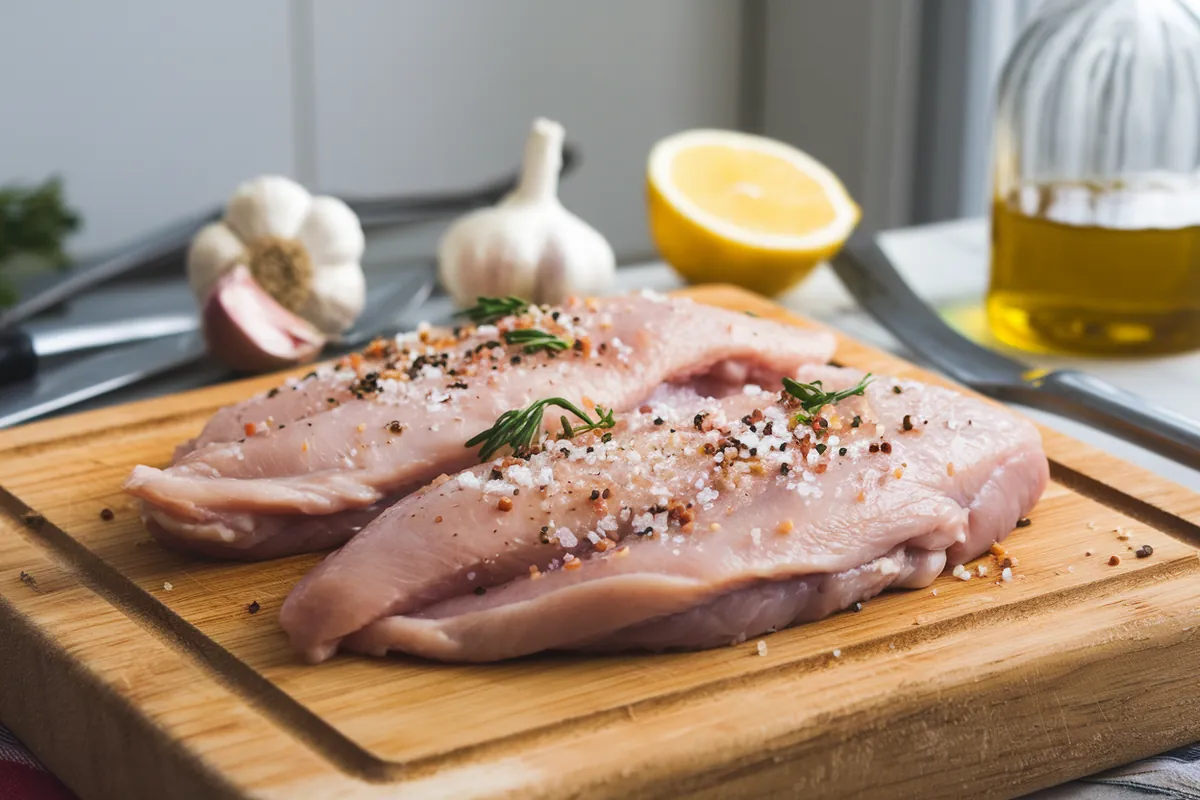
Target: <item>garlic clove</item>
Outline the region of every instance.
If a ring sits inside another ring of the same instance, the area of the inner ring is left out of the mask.
[[[298,310],[299,315],[310,322],[327,336],[334,337],[350,328],[365,304],[365,277],[360,265],[355,260],[338,264],[324,264],[312,275],[312,290],[304,306]]]
[[[572,295],[584,296],[601,294],[609,288],[615,274],[615,255],[607,240],[596,230],[568,211],[562,208],[556,220],[556,234],[547,238],[536,268],[537,286],[532,296],[535,303],[560,304]]]
[[[186,259],[186,268],[190,289],[196,298],[206,298],[222,275],[245,257],[245,248],[243,243],[233,231],[223,222],[208,224],[198,232],[191,242]]]
[[[468,214],[448,231],[439,247],[439,280],[460,307],[470,306],[480,296],[500,296],[511,295],[531,299],[535,290],[533,265],[537,262],[539,241],[512,237],[497,230],[492,215],[495,209],[485,209]]]
[[[224,220],[242,240],[250,241],[269,236],[287,239],[294,238],[308,215],[312,199],[310,193],[298,183],[282,176],[267,175],[245,182],[237,187],[226,208]]]
[[[487,216],[493,209],[483,209],[468,213],[453,223],[444,234],[438,246],[438,281],[451,296],[457,306],[461,308],[470,305],[476,296],[487,296],[493,294],[485,284],[491,272],[480,265],[483,261],[483,250],[480,237],[488,235]],[[477,223],[481,218],[485,224]],[[482,229],[476,234],[476,228]]]
[[[201,319],[203,335],[210,353],[231,368],[243,372],[263,372],[309,362],[319,354],[325,343],[325,337],[314,327],[279,304],[257,284],[244,265],[237,265],[217,281],[204,306]]]
[[[359,219],[346,203],[337,198],[329,196],[318,196],[313,198],[308,213],[296,235],[297,239],[307,248],[314,263],[320,265],[359,262],[365,249],[365,236]]]

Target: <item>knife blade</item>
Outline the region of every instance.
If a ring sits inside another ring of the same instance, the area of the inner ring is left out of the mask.
[[[108,350],[94,357],[83,358],[59,368],[42,371],[28,380],[0,389],[0,428],[9,427],[136,383],[146,378],[198,360],[205,355],[206,349],[201,332],[194,331],[157,338],[136,344]]]
[[[190,331],[108,350],[93,357],[81,359],[58,368],[42,371],[30,380],[0,389],[0,429],[19,424],[126,387],[146,379],[206,359],[207,352],[201,331]],[[406,274],[374,295],[354,329],[335,347],[351,348],[364,344],[374,336],[402,322],[429,297],[434,285],[434,267],[427,266],[405,270]]]
[[[195,314],[160,314],[93,324],[19,329],[8,331],[0,330],[0,386],[34,377],[39,369],[43,358],[187,332],[198,328],[198,320]]]

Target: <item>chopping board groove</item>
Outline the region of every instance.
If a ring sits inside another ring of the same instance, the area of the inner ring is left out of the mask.
[[[1200,524],[1182,518],[1073,469],[1050,459],[1051,479],[1079,494],[1111,508],[1118,510],[1126,516],[1200,548]]]
[[[219,408],[279,382],[271,376],[0,431],[0,715],[83,799],[115,797],[346,798],[701,796],[1009,797],[1200,739],[1200,694],[1191,668],[1199,656],[1200,496],[1044,428],[1053,481],[1031,519],[1005,543],[1019,562],[1011,585],[981,577],[965,582],[943,575],[931,589],[887,594],[852,612],[762,638],[769,652],[759,657],[754,642],[702,653],[590,657],[554,655],[484,666],[446,666],[400,657],[382,660],[345,656],[312,668],[294,658],[275,619],[286,592],[321,556],[298,556],[262,564],[231,564],[178,555],[151,542],[119,485],[135,463],[161,464]],[[873,372],[946,383],[898,359],[841,337],[837,361]],[[758,297],[724,286],[689,290],[696,300],[810,325]],[[1154,556],[1136,560],[1132,548],[1152,544]]]
[[[101,560],[50,522],[35,516],[32,524],[29,515],[37,513],[0,488],[0,504],[25,524],[25,535],[41,539],[62,569],[69,571],[74,580],[123,613],[149,635],[209,668],[218,680],[304,739],[344,770],[369,780],[384,779],[386,765],[363,751],[305,708],[293,702],[274,685],[209,639],[198,629],[132,584],[110,565]],[[38,592],[53,589],[35,576]]]

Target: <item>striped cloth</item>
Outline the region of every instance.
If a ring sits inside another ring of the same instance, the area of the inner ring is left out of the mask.
[[[1090,778],[1058,786],[1032,795],[1030,800],[1146,800],[1150,798],[1176,798],[1180,800],[1200,800],[1200,744],[1194,744],[1097,775]]]
[[[0,725],[0,797],[4,800],[76,800],[75,796],[56,778],[45,770],[42,766],[4,726]]]
[[[1200,743],[1103,773],[1029,795],[1026,800],[1146,800],[1150,798],[1178,798],[1182,800],[1200,800]],[[9,731],[0,724],[0,800],[76,800],[75,796],[43,768]]]

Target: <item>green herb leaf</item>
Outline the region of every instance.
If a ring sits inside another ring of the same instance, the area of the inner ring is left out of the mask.
[[[533,328],[505,332],[504,339],[507,344],[519,344],[524,345],[523,352],[527,354],[533,354],[543,350],[547,352],[565,350],[572,346],[570,342],[547,332]]]
[[[481,432],[464,443],[469,448],[481,444],[480,455],[481,461],[486,462],[507,445],[517,455],[528,450],[535,442],[541,429],[545,409],[550,406],[560,407],[582,420],[582,424],[572,426],[565,414],[560,418],[563,438],[570,438],[592,430],[613,428],[615,424],[613,408],[606,410],[598,406],[594,410],[598,418],[594,422],[587,414],[573,404],[561,397],[554,397],[536,401],[524,409],[515,409],[504,412],[492,427]]]
[[[23,254],[33,256],[57,267],[67,266],[68,259],[63,248],[64,239],[79,227],[80,221],[76,213],[65,205],[62,195],[62,184],[58,178],[52,178],[36,188],[6,187],[0,190],[0,268],[15,256]],[[10,282],[0,276],[0,308],[16,302],[16,293]]]
[[[515,296],[497,297],[479,296],[476,305],[458,312],[456,316],[468,316],[476,325],[491,324],[505,317],[522,313],[530,306],[528,302]]]
[[[789,378],[783,378],[783,385],[786,392],[800,401],[802,410],[797,414],[796,420],[807,423],[811,421],[812,415],[825,406],[835,404],[850,397],[863,395],[872,375],[867,374],[854,386],[848,389],[831,392],[824,392],[820,379],[809,383],[801,383]]]

